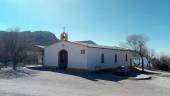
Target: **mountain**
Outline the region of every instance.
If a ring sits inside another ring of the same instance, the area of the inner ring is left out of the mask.
[[[76,41],[74,42],[83,43],[92,44],[97,45],[94,41],[90,40],[87,40],[83,41]]]
[[[29,34],[29,36],[31,40],[34,45],[38,45],[47,46],[57,42],[58,41],[60,40],[52,33],[47,31],[39,31],[31,32],[27,31],[29,32],[22,32],[24,35],[24,33]]]
[[[60,40],[52,33],[47,31],[37,31],[33,32],[29,31],[25,31],[23,32],[17,32],[18,36],[25,37],[23,36],[27,37],[27,38],[32,45],[38,45],[47,46],[57,42],[58,41]],[[0,31],[0,40],[2,40],[2,38],[6,36],[7,34],[8,36],[8,32],[4,31]]]

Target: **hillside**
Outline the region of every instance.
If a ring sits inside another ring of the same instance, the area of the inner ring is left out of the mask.
[[[29,31],[26,31],[22,32],[18,32],[19,37],[20,36],[24,36],[28,38],[26,39],[29,39],[29,43],[33,45],[40,45],[45,46],[50,45],[58,41],[58,37],[57,39],[56,37],[53,33],[46,31],[37,31],[33,32]],[[0,31],[0,39],[1,41],[3,37],[9,34],[6,34],[9,32],[4,31]]]

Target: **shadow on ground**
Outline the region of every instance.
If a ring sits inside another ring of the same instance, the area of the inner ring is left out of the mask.
[[[35,76],[36,72],[32,70],[28,70],[27,68],[19,68],[15,71],[10,68],[3,68],[5,69],[1,69],[0,72],[0,79],[11,79],[25,77]]]
[[[72,75],[80,77],[93,81],[103,80],[110,81],[118,82],[122,80],[124,80],[130,78],[136,77],[138,75],[142,74],[146,74],[153,75],[151,74],[156,74],[158,73],[144,72],[145,73],[138,71],[131,72],[128,76],[119,76],[114,74],[114,72],[108,71],[91,72],[87,72],[73,71],[63,70],[53,69],[42,67],[26,67],[33,70],[46,71],[48,71],[60,73],[70,75]]]

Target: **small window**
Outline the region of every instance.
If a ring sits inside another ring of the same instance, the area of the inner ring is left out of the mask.
[[[126,53],[126,63],[128,60],[128,55]]]
[[[85,54],[85,50],[81,50],[81,54]]]
[[[117,63],[117,54],[115,54],[115,63]]]
[[[101,54],[101,63],[104,63],[104,54]]]

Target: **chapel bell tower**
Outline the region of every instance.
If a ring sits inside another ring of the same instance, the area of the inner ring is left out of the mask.
[[[68,41],[68,34],[66,32],[62,32],[60,38],[61,41]]]

